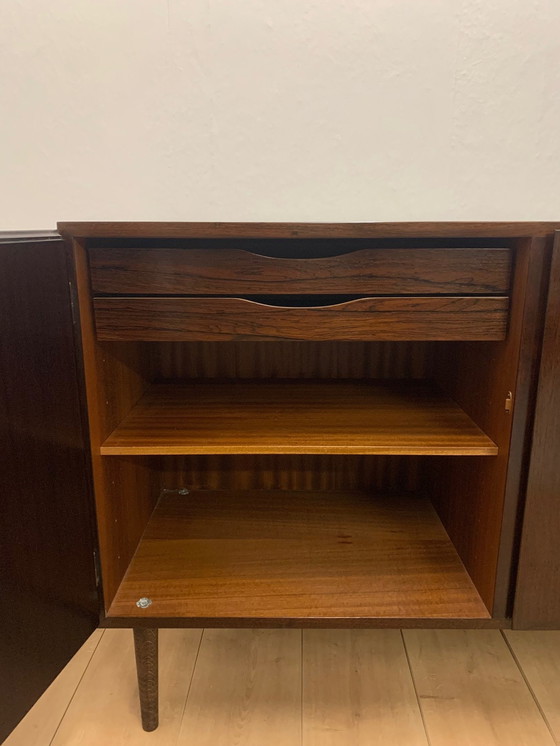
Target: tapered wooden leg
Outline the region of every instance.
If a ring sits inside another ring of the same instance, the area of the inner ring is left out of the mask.
[[[154,731],[158,726],[158,628],[133,628],[138,684],[142,724],[144,731]]]

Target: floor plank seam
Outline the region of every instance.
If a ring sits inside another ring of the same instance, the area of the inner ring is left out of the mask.
[[[558,746],[559,742],[539,701],[533,689],[513,648],[505,634],[504,630],[500,630],[501,634],[510,653],[537,707],[539,712],[551,735],[553,742]]]
[[[72,693],[72,694],[67,703],[63,713],[53,734],[49,742],[49,746],[50,746],[54,743],[61,726],[64,720],[80,686],[87,672],[105,634],[104,628],[88,660]]]
[[[417,687],[406,643],[406,640],[402,629],[399,629],[400,633],[405,655],[407,662],[418,707],[428,746],[432,746],[430,737],[427,726],[425,717]]]
[[[188,702],[189,696],[191,691],[199,656],[200,651],[204,634],[206,630],[202,629],[194,661],[191,672],[191,676],[189,682],[180,721],[179,722],[179,726],[177,734],[177,740],[176,742],[177,744],[181,735],[182,725],[184,720]]]

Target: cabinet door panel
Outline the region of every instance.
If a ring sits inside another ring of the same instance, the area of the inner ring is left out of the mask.
[[[95,628],[99,619],[93,555],[94,538],[74,336],[65,248],[57,234],[42,237],[0,234],[0,458],[2,519],[0,525],[0,677],[4,684],[0,701],[0,742],[9,733]]]
[[[560,629],[560,513],[558,506],[560,495],[560,471],[558,460],[560,449],[560,231],[555,237],[541,361],[530,464],[513,621],[515,628],[547,628]]]

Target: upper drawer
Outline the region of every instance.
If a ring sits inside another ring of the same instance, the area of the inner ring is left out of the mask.
[[[507,331],[508,298],[500,296],[452,297],[395,296],[356,299],[327,306],[311,307],[273,306],[239,298],[163,297],[102,297],[94,299],[94,307],[97,338],[104,341],[216,341],[327,340],[386,341],[419,340],[504,340]]]
[[[131,294],[164,295],[220,294],[233,295],[268,294],[366,294],[370,295],[477,294],[509,294],[512,254],[509,249],[460,248],[424,249],[405,249],[395,248],[363,249],[327,258],[279,258],[263,256],[239,249],[127,249],[93,248],[89,252],[93,294]]]

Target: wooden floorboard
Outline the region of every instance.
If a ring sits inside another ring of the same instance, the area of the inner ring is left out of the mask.
[[[411,746],[428,746],[400,631],[396,630],[305,630],[303,639],[303,746],[386,746],[392,744]]]
[[[560,631],[517,631],[509,630],[504,633],[507,641],[524,675],[557,742],[560,743]]]
[[[403,634],[415,685],[423,715],[430,746],[537,746],[554,746],[554,741],[526,684],[501,634],[492,630],[404,630]]]
[[[103,635],[103,630],[97,629],[88,639],[13,732],[4,742],[4,746],[44,746],[50,744],[80,682]],[[9,686],[9,682],[4,682],[2,686]]]
[[[71,746],[164,744],[168,746],[354,746],[384,744],[413,746],[551,746],[560,739],[560,632],[505,632],[506,641],[498,630],[404,630],[405,646],[397,630],[305,630],[264,630],[206,630],[201,643],[201,630],[162,630],[160,634],[160,728],[150,735],[142,731],[138,707],[131,631],[125,630],[97,630],[8,739],[4,746]]]
[[[178,742],[180,746],[299,746],[301,739],[301,630],[205,630]]]
[[[154,733],[146,733],[141,729],[131,629],[106,631],[101,643],[98,647],[52,742],[52,746],[98,746],[105,743],[114,746],[135,746],[143,744],[172,746],[176,743],[201,637],[201,630],[161,630],[160,635],[160,726]]]

